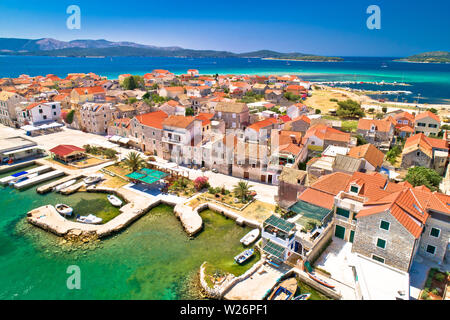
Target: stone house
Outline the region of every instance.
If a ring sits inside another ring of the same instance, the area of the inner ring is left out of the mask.
[[[391,144],[395,131],[395,127],[394,123],[390,120],[364,119],[359,119],[357,129],[357,133],[364,137],[368,142],[376,146],[376,147],[385,146],[388,148]]]
[[[226,128],[236,129],[240,129],[244,130],[249,124],[249,110],[247,104],[243,103],[231,102],[219,102],[215,107],[214,114],[215,114],[214,118],[219,120],[223,120],[225,122]]]
[[[441,175],[443,175],[448,162],[448,158],[449,150],[447,141],[443,139],[439,139],[428,137],[424,133],[420,133],[410,137],[406,140],[402,154],[402,160],[401,167],[406,168],[414,166],[421,166],[434,169]]]
[[[286,209],[290,207],[298,201],[298,197],[307,187],[307,175],[306,171],[300,170],[293,168],[283,167],[280,175],[278,181],[278,194],[276,198],[277,202],[279,206]]]
[[[419,133],[423,133],[427,136],[437,136],[440,130],[440,121],[441,123],[439,116],[435,114],[430,111],[426,111],[417,115],[416,116],[414,120],[414,130],[416,134]]]
[[[136,115],[130,122],[130,126],[129,132],[130,136],[137,141],[140,148],[143,152],[148,152],[159,156],[163,156],[163,146],[162,141],[163,131],[163,127],[162,123],[168,116],[165,112],[161,111],[157,111],[140,115]]]
[[[7,126],[14,126],[17,119],[16,108],[20,106],[21,102],[26,102],[27,100],[19,94],[12,92],[4,91],[0,91],[0,123],[1,123]]]

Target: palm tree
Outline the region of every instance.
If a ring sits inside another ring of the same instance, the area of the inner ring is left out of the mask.
[[[137,171],[143,167],[144,167],[145,163],[145,161],[146,160],[142,159],[140,154],[136,152],[130,152],[126,157],[123,162],[124,162],[124,165],[133,171]]]
[[[250,189],[252,186],[249,185],[248,182],[244,181],[239,181],[238,184],[235,185],[233,191],[238,198],[242,200],[240,201],[246,201],[251,190]]]

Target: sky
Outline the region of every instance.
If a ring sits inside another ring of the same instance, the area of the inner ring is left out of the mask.
[[[28,0],[24,1],[0,1],[0,37],[13,38],[53,38],[66,41],[77,39],[104,39],[112,41],[129,41],[158,46],[178,46],[191,49],[225,50],[239,53],[265,49],[283,52],[296,52],[334,56],[381,56],[398,57],[436,50],[450,51],[450,0],[340,0],[305,1],[231,0],[224,1],[198,0],[145,0],[110,1],[94,0]],[[79,5],[81,12],[81,29],[72,31],[65,26],[69,16],[66,12],[69,5]],[[366,22],[370,15],[366,11],[371,4],[380,7],[380,29],[368,29]]]

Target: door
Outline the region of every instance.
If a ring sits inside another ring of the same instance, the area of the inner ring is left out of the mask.
[[[344,227],[337,225],[336,224],[335,231],[335,237],[342,239],[344,239],[345,235],[345,233],[346,229]]]
[[[244,172],[244,179],[249,179],[249,172]]]
[[[268,183],[271,184],[272,184],[272,175],[268,175]]]
[[[265,180],[265,175],[261,175],[261,182],[265,183],[266,179]]]
[[[355,231],[353,230],[350,231],[350,236],[349,240],[352,244],[353,243]]]

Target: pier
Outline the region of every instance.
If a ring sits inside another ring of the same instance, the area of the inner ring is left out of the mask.
[[[69,175],[63,178],[45,185],[39,187],[35,190],[39,193],[42,194],[49,192],[53,190],[53,188],[57,186],[73,179],[79,179],[85,176],[81,174],[77,174],[79,175]]]
[[[31,169],[26,171],[26,173],[17,177],[12,176],[8,176],[1,179],[0,180],[0,184],[5,185],[14,180],[14,179],[23,178],[28,176],[34,173],[38,173],[39,174],[48,172],[52,170],[53,169],[49,166],[46,165]]]
[[[15,184],[14,187],[20,190],[21,189],[33,186],[42,182],[61,176],[65,174],[63,171],[59,170],[53,170],[55,171],[48,172],[44,174],[38,176],[34,178],[28,179],[24,181]]]

